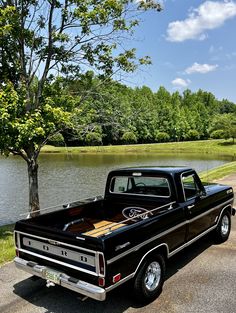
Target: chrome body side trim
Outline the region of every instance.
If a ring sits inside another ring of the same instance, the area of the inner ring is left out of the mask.
[[[132,273],[125,277],[118,283],[107,288],[106,289],[107,292],[111,290],[131,279],[135,276],[142,262],[148,254],[149,254],[155,250],[163,246],[166,248],[167,252],[167,257],[169,258],[171,257],[185,248],[189,246],[193,243],[198,240],[202,237],[206,235],[208,233],[214,230],[218,225],[218,223],[225,209],[231,205],[226,205],[222,210],[219,216],[218,215],[218,220],[216,224],[205,231],[196,237],[186,243],[173,251],[170,254],[169,252],[169,248],[167,244],[165,243],[163,243],[155,247],[150,250],[144,255],[136,268],[136,270]]]
[[[108,292],[112,290],[126,282],[134,277],[134,273],[131,274],[125,277],[118,282],[113,285],[110,286],[108,287],[104,289]]]
[[[71,277],[65,274],[60,272],[53,269],[53,271],[60,275],[60,280],[59,285],[60,285],[66,288],[74,291],[85,296],[92,298],[96,300],[103,301],[106,299],[106,291],[105,289],[81,280],[70,280]],[[17,268],[21,269],[33,275],[35,275],[44,279],[45,279],[44,274],[45,270],[49,270],[51,269],[45,266],[41,266],[37,263],[31,264],[27,261],[21,258],[17,257],[13,260]]]
[[[139,263],[134,273],[133,274],[134,277],[136,273],[137,273],[138,269],[143,261],[146,257],[146,256],[152,252],[157,249],[159,249],[159,248],[164,246],[166,250],[167,254],[167,258],[169,255],[169,248],[167,244],[166,243],[162,243],[148,251],[142,258]]]
[[[185,222],[179,224],[175,226],[170,229],[163,232],[151,238],[128,250],[127,250],[113,258],[107,261],[107,264],[111,264],[121,258],[125,256],[134,251],[136,251],[140,249],[140,248],[157,239],[168,234],[173,231],[187,224],[186,220]]]
[[[229,200],[225,202],[224,203],[217,206],[199,215],[198,215],[195,217],[187,221],[190,223],[194,222],[194,221],[199,219],[208,214],[214,211],[215,210],[219,209],[222,205],[224,205],[229,202],[231,202],[231,200]],[[230,203],[223,208],[222,207],[222,211],[226,209],[230,204]]]
[[[110,264],[111,264],[121,258],[122,258],[132,252],[135,251],[139,250],[140,248],[153,241],[172,232],[173,231],[198,219],[201,218],[206,215],[215,210],[219,209],[221,206],[226,205],[223,209],[222,207],[222,213],[230,204],[231,200],[227,200],[227,201],[205,212],[198,216],[193,218],[194,219],[187,220],[165,231],[143,242],[138,245],[131,248],[118,255],[107,261],[108,266]],[[216,225],[213,226],[216,227]]]
[[[170,253],[169,252],[168,258],[169,258],[186,247],[190,245],[194,242],[201,238],[202,237],[216,228],[217,228],[219,221],[220,220],[223,213],[228,207],[231,207],[231,212],[232,210],[232,206],[229,204],[222,208],[221,212],[218,217],[217,220],[216,224],[211,227],[202,233],[195,237],[178,248]]]
[[[170,253],[169,252],[168,258],[172,257],[175,254],[192,244],[192,243],[196,241],[205,235],[213,230],[217,227],[217,224],[213,226],[202,233],[196,237],[195,237],[181,246]]]

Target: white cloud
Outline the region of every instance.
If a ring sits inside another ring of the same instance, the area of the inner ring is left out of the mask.
[[[174,87],[179,88],[186,88],[191,82],[189,79],[185,80],[181,78],[177,78],[175,79],[171,82]]]
[[[219,66],[217,64],[213,65],[207,64],[200,64],[196,62],[192,65],[193,66],[187,68],[185,71],[185,73],[189,74],[198,73],[205,74],[212,71],[217,70],[215,69]]]
[[[205,33],[206,30],[214,29],[223,25],[225,21],[236,16],[236,2],[232,1],[228,1],[207,1],[202,4],[196,9],[192,9],[186,19],[181,21],[176,21],[169,23],[167,31],[167,40],[174,42],[182,42],[191,39],[204,40],[207,36]]]

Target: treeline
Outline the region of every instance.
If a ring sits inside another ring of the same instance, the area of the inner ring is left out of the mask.
[[[172,94],[163,87],[161,87],[155,92],[145,86],[138,88],[132,88],[115,81],[109,81],[109,83],[105,83],[94,77],[92,72],[88,72],[82,80],[72,81],[60,79],[54,83],[54,88],[50,90],[51,95],[54,94],[58,101],[65,97],[78,102],[78,109],[73,121],[73,128],[65,130],[51,139],[50,143],[57,145],[103,145],[118,144],[147,143],[176,141],[195,140],[213,138],[234,138],[234,130],[236,133],[236,105],[226,99],[219,101],[212,93],[201,90],[194,92],[186,90],[181,94],[177,91]],[[230,123],[233,129],[228,130]]]

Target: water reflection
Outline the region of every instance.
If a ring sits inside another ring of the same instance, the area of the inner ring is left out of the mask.
[[[40,156],[39,162],[40,166],[39,175],[39,183],[41,207],[46,207],[96,195],[103,194],[107,175],[110,170],[116,168],[129,166],[152,165],[160,166],[167,165],[181,166],[181,165],[193,167],[198,171],[207,170],[230,161],[230,158],[219,158],[218,156],[190,154],[154,154],[149,152],[141,154],[128,153],[124,154],[69,154],[44,154]],[[0,225],[12,222],[19,218],[19,214],[27,212],[28,208],[28,180],[26,166],[25,162],[19,157],[12,157],[6,158],[0,157]]]

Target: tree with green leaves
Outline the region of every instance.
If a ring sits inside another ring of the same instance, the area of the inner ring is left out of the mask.
[[[79,111],[73,118],[74,129],[68,129],[62,133],[67,145],[87,145],[92,144],[103,145],[127,143],[144,143],[176,141],[206,139],[209,138],[210,125],[214,117],[224,110],[227,100],[216,100],[208,102],[209,98],[214,99],[214,96],[209,93],[200,90],[194,93],[189,90],[182,95],[178,92],[175,92],[171,95],[164,87],[160,87],[158,91],[154,92],[147,86],[132,88],[110,79],[109,84],[102,84],[98,77],[93,72],[89,71],[84,75],[82,79],[72,81],[65,79],[57,80],[54,84],[54,96],[58,94],[59,85],[63,87],[65,93],[73,97],[79,89],[80,94],[89,89],[90,93],[86,95],[86,99],[80,107]],[[211,135],[215,138],[224,138],[223,131],[218,131]],[[236,106],[232,102],[229,107],[233,111]],[[59,142],[64,142],[59,137]],[[59,94],[58,102],[61,96]]]
[[[213,138],[222,138],[226,139],[233,138],[233,144],[236,137],[236,114],[230,113],[224,113],[226,114],[216,115],[213,120],[210,131],[212,139]]]
[[[1,152],[7,156],[11,153],[14,155],[20,155],[27,163],[28,167],[29,189],[29,203],[31,207],[38,211],[39,200],[38,191],[38,164],[37,160],[42,147],[51,136],[61,130],[66,126],[71,126],[71,119],[72,113],[68,110],[70,100],[68,97],[63,106],[63,105],[57,107],[53,101],[48,97],[43,101],[41,103],[40,107],[33,110],[27,110],[26,103],[26,91],[17,92],[10,83],[0,89],[0,142]]]
[[[127,36],[131,35],[134,29],[138,24],[137,11],[152,9],[160,11],[160,4],[153,1],[113,0],[0,0],[0,108],[1,112],[0,123],[1,138],[0,143],[0,152],[6,155],[10,153],[21,156],[27,163],[29,177],[30,211],[36,213],[40,210],[38,192],[38,157],[42,147],[50,137],[68,127],[76,109],[87,96],[80,95],[74,99],[66,97],[51,97],[51,84],[57,76],[63,75],[68,78],[79,78],[81,74],[92,67],[103,80],[109,78],[118,71],[132,72],[141,64],[149,64],[151,60],[147,57],[136,59],[135,49],[123,49],[123,43]]]

